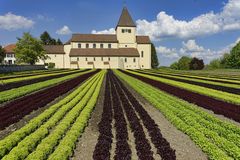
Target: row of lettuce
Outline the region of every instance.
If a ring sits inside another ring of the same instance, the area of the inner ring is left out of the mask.
[[[221,120],[210,114],[202,110],[198,107],[194,105],[161,91],[141,81],[127,75],[119,71],[114,71],[121,79],[127,83],[140,94],[145,98],[163,114],[173,125],[186,134],[208,155],[209,159],[219,160],[224,159],[240,159],[240,129],[237,125]]]
[[[15,159],[36,159],[34,160],[43,159],[68,159],[68,157],[72,155],[77,141],[84,129],[90,117],[96,103],[98,97],[105,73],[105,71],[101,71],[88,80],[78,88],[62,100],[52,106],[41,114],[35,118],[33,118],[30,122],[20,129],[14,132],[2,140],[0,142],[0,158],[4,160]]]
[[[1,103],[15,99],[19,97],[21,97],[27,94],[29,94],[35,91],[38,91],[47,87],[49,87],[63,82],[79,76],[90,72],[93,72],[94,70],[87,70],[83,72],[78,72],[71,74],[67,76],[65,76],[58,78],[52,79],[45,81],[40,82],[28,85],[23,86],[18,88],[13,88],[13,89],[0,92],[0,103]]]
[[[197,93],[211,97],[216,99],[225,101],[231,103],[239,105],[240,103],[240,94],[234,94],[213,89],[200,86],[186,83],[178,81],[172,80],[166,78],[158,77],[153,75],[145,74],[140,72],[127,70],[127,72],[132,73],[136,75],[137,75],[155,80],[160,82],[163,83],[167,84],[181,88]]]

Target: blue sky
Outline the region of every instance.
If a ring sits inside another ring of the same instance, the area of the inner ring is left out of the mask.
[[[128,9],[137,25],[138,34],[145,34],[150,36],[157,49],[159,60],[161,65],[169,65],[183,55],[194,56],[201,58],[207,63],[214,58],[220,57],[224,52],[228,52],[240,37],[240,0],[150,0],[142,0],[134,1],[127,0],[126,2]],[[60,0],[56,1],[43,0],[39,1],[27,0],[0,0],[0,45],[4,45],[16,42],[16,37],[20,37],[23,32],[29,32],[37,37],[46,30],[55,38],[59,38],[65,42],[71,37],[71,33],[112,33],[113,29],[116,25],[123,6],[123,0],[118,1],[108,0]]]

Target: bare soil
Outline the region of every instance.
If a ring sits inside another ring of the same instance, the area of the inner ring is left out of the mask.
[[[103,105],[105,88],[106,78],[105,78],[103,82],[97,102],[94,110],[88,123],[88,126],[85,128],[84,132],[81,137],[80,136],[77,145],[76,143],[76,148],[74,153],[72,157],[70,158],[73,160],[91,160],[92,158],[96,143],[97,143],[99,134],[98,127],[98,123],[100,122],[102,115],[103,109]]]

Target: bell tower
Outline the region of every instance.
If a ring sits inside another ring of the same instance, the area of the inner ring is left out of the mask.
[[[115,29],[116,31],[117,38],[120,44],[132,44],[136,43],[136,26],[131,16],[128,11],[127,7],[124,7],[123,9],[117,25]]]

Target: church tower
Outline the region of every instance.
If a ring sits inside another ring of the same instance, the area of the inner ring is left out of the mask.
[[[116,30],[117,39],[119,42],[120,46],[125,47],[123,46],[132,45],[136,43],[136,26],[126,7],[123,8],[123,9],[117,25],[115,30]]]

